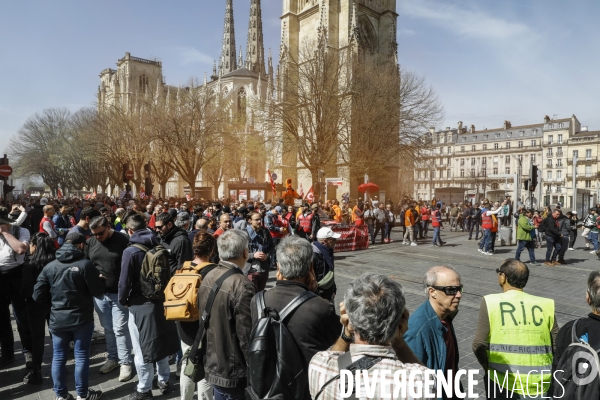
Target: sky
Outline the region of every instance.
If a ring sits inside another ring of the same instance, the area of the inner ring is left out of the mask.
[[[570,2],[553,0],[397,0],[399,61],[404,67],[423,75],[438,94],[445,108],[445,120],[436,128],[455,127],[459,120],[467,126],[474,124],[477,129],[501,127],[504,120],[512,121],[512,126],[542,122],[545,115],[564,119],[574,114],[591,130],[600,130],[600,121],[595,97],[600,91],[599,59],[600,33],[596,19],[600,12],[600,2],[593,0]],[[5,149],[28,117],[46,108],[66,107],[73,111],[83,107],[94,106],[100,73],[105,68],[115,68],[115,63],[128,52],[137,57],[162,60],[167,84],[183,84],[193,76],[203,80],[204,72],[211,74],[213,61],[220,56],[225,0],[88,0],[0,0],[0,148]],[[282,0],[262,0],[266,55],[272,47],[275,65],[278,59]],[[235,16],[237,46],[245,49],[250,0],[233,0]]]

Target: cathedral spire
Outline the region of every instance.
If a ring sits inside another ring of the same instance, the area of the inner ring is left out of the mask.
[[[246,57],[246,68],[249,70],[259,74],[259,73],[266,74],[264,59],[264,48],[261,5],[260,0],[251,0],[249,25],[248,30]]]
[[[224,23],[224,27],[221,58],[219,75],[224,75],[237,69],[236,54],[234,19],[232,0],[226,0],[226,6]]]
[[[243,57],[242,46],[240,46],[239,55],[238,65],[241,67],[244,65],[243,61]]]

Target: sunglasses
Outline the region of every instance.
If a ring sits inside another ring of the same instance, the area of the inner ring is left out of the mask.
[[[108,229],[109,228],[105,228],[102,232],[92,233],[92,236],[96,237],[100,237],[104,235]]]
[[[447,295],[455,295],[459,292],[463,293],[463,289],[464,285],[459,285],[461,286],[429,286],[436,290],[442,291]]]

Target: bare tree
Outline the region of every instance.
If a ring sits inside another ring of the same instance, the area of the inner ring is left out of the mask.
[[[65,145],[70,140],[71,132],[71,114],[66,108],[51,108],[35,114],[27,120],[18,133],[11,141],[8,151],[15,156],[15,169],[21,176],[28,177],[39,176],[50,188],[53,195],[57,194],[59,188],[65,189],[72,186],[75,179]]]
[[[267,104],[259,114],[263,125],[273,135],[265,139],[274,139],[281,143],[280,153],[289,169],[295,172],[297,161],[311,172],[315,184],[319,170],[336,168],[340,141],[340,135],[347,133],[345,116],[349,102],[343,100],[347,90],[348,64],[343,52],[318,46],[311,42],[304,42],[297,60],[289,56],[283,61],[278,91],[280,95],[279,99]]]

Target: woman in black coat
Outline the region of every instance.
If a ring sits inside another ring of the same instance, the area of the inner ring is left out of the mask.
[[[38,277],[43,268],[49,263],[54,260],[56,251],[53,240],[45,233],[37,233],[30,239],[30,251],[31,255],[23,265],[21,293],[26,300],[27,320],[32,338],[32,349],[31,353],[32,359],[26,361],[26,366],[29,370],[24,379],[24,383],[28,384],[37,385],[42,384],[41,368],[44,349],[45,333],[45,325],[50,312],[50,304],[35,302],[32,298],[33,291]]]

